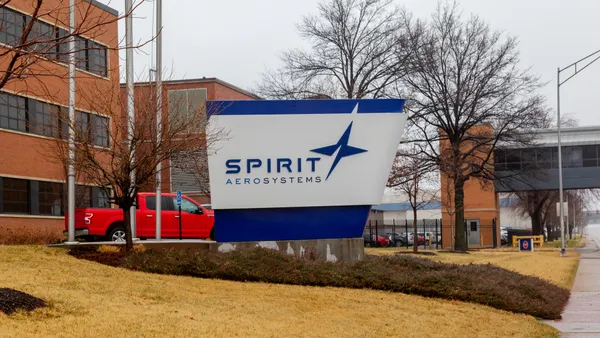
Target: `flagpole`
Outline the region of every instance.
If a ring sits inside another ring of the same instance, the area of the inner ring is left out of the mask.
[[[126,32],[126,87],[127,105],[128,127],[128,140],[130,148],[130,167],[131,171],[130,178],[130,184],[131,186],[129,194],[131,194],[134,189],[136,182],[136,175],[134,166],[135,160],[135,153],[132,147],[134,128],[134,122],[135,118],[134,111],[134,95],[133,72],[133,38],[132,15],[132,0],[125,0],[125,8],[126,16],[125,20]],[[136,206],[132,206],[130,209],[130,218],[132,239],[136,239]]]
[[[75,170],[75,96],[75,77],[76,73],[75,66],[75,39],[74,35],[75,27],[75,0],[69,0],[69,32],[68,45],[69,49],[68,62],[68,84],[69,88],[68,103],[69,128],[68,139],[68,162],[67,183],[68,209],[67,213],[68,223],[68,238],[67,243],[71,244],[75,243]]]
[[[157,34],[156,41],[156,88],[156,106],[157,128],[156,143],[160,144],[162,140],[162,0],[156,0],[156,30]],[[162,176],[162,165],[159,160],[156,167],[156,236],[155,234],[156,240],[161,240],[161,230],[162,212],[161,214],[162,207],[161,202]]]

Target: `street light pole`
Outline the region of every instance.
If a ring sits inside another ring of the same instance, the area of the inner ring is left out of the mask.
[[[560,86],[582,71],[600,58],[600,56],[596,56],[596,55],[600,53],[600,49],[589,55],[561,69],[560,66],[557,70],[557,125],[558,147],[559,187],[559,213],[561,229],[561,255],[562,257],[566,256],[565,238],[564,217],[563,192],[562,158],[561,143],[561,126],[560,103]],[[574,67],[574,73],[561,82],[560,79],[560,74],[564,71],[573,67]],[[578,64],[591,58],[596,57],[578,70]]]
[[[561,232],[561,256],[566,256],[566,254],[564,224],[563,196],[563,186],[562,163],[561,136],[561,126],[560,103],[560,73],[561,71],[559,67],[557,70],[557,124],[558,146],[558,157],[559,179],[559,212]]]

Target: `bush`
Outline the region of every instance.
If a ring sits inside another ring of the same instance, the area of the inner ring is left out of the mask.
[[[17,229],[9,227],[7,228],[0,226],[0,245],[44,245],[62,243],[64,235],[57,231],[44,228],[42,229]]]
[[[369,255],[363,261],[351,264],[347,263],[329,263],[298,259],[277,251],[261,248],[248,251],[237,251],[226,253],[213,253],[190,251],[150,251],[134,253],[120,260],[120,266],[133,270],[162,274],[179,275],[249,282],[259,282],[300,285],[357,288],[365,288],[477,303],[508,311],[527,314],[546,319],[558,319],[569,297],[569,291],[536,277],[526,276],[491,265],[461,265],[441,263],[417,257],[405,255],[374,257]]]

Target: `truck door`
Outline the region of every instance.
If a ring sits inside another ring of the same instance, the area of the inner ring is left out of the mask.
[[[162,211],[161,228],[161,238],[177,238],[179,233],[178,226],[177,213],[173,209],[170,197],[161,196],[161,207]],[[144,214],[142,218],[142,236],[146,238],[155,238],[156,230],[156,196],[146,196],[146,208],[144,208]]]
[[[182,197],[181,212],[183,232],[183,237],[188,238],[201,239],[209,237],[210,225],[210,221],[208,216],[204,214],[203,210],[200,205],[185,197]],[[172,200],[175,206],[176,202],[176,196]]]

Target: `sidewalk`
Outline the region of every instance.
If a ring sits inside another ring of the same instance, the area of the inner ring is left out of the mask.
[[[600,240],[600,227],[588,229],[589,231],[585,248],[578,250],[581,254],[580,261],[568,303],[562,315],[562,319],[557,321],[544,321],[545,323],[554,327],[561,332],[560,337],[575,337],[579,338],[588,337],[600,337],[600,252],[598,243]]]

